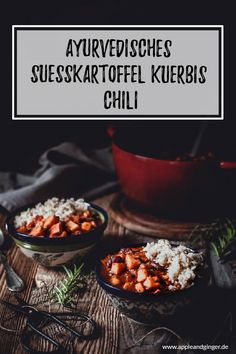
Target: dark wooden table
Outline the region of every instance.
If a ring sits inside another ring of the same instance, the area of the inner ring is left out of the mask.
[[[97,339],[86,341],[78,341],[67,343],[68,353],[102,354],[125,353],[162,353],[161,345],[168,343],[174,344],[193,343],[194,341],[198,343],[211,343],[217,335],[222,326],[220,313],[215,311],[215,307],[207,316],[203,310],[202,325],[202,335],[197,320],[192,319],[187,323],[188,331],[178,322],[173,321],[170,326],[162,325],[155,327],[145,326],[134,322],[122,315],[108,303],[105,293],[98,285],[92,271],[87,278],[87,283],[86,290],[80,294],[78,301],[78,310],[91,316],[97,323],[99,327],[99,335]],[[33,304],[40,302],[43,298],[41,289],[43,281],[50,285],[63,276],[62,272],[44,268],[28,259],[14,246],[8,253],[8,258],[9,262],[13,267],[22,277],[26,284],[26,289],[21,295],[24,300]],[[103,239],[99,247],[98,253],[102,253],[110,250],[116,245],[124,244],[130,242],[151,241],[153,238],[146,237],[130,232],[110,219]],[[24,349],[21,347],[18,336],[7,333],[0,330],[0,354],[21,354],[25,353]],[[15,301],[14,296],[7,289],[5,283],[5,277],[2,266],[0,264],[0,298],[9,301]],[[100,205],[109,211],[109,204],[112,196],[107,196],[95,201],[96,204]],[[22,317],[14,321],[14,327],[18,329],[22,327]],[[38,343],[35,338],[34,346],[40,344],[44,351],[49,350],[47,343]],[[6,311],[2,305],[0,308],[0,319],[6,318]],[[4,222],[4,215],[0,213],[0,222]],[[222,319],[227,321],[227,313],[224,312]],[[207,330],[204,330],[204,325],[208,327],[209,336],[206,335]],[[183,323],[189,321],[189,318],[183,319]],[[193,326],[189,332],[189,326]],[[213,327],[211,323],[217,324]],[[45,309],[48,310],[47,304]],[[196,339],[196,332],[198,335]]]

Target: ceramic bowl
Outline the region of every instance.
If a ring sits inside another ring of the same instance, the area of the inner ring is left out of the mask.
[[[95,247],[101,238],[108,222],[108,216],[105,210],[94,204],[90,204],[92,209],[93,209],[99,214],[102,221],[101,225],[100,225],[91,231],[84,233],[79,236],[71,236],[64,238],[31,237],[29,235],[17,232],[14,226],[14,219],[17,214],[33,206],[32,204],[16,210],[8,216],[6,223],[6,227],[9,234],[20,249],[23,254],[44,266],[49,267],[55,267],[70,263],[74,261],[83,261]]]
[[[110,303],[123,314],[139,323],[152,324],[167,322],[174,316],[181,316],[181,312],[194,305],[201,297],[207,289],[209,284],[209,269],[206,262],[202,267],[195,281],[194,285],[187,289],[161,294],[152,294],[136,293],[113,286],[106,281],[101,272],[101,261],[99,261],[96,266],[96,277],[98,283],[104,290]],[[129,248],[141,246],[140,245],[129,245]]]

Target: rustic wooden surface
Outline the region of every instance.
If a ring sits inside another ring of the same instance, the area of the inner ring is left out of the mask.
[[[171,343],[172,344],[184,343],[195,340],[190,334],[180,329],[179,322],[177,325],[173,322],[168,328],[158,327],[155,328],[138,324],[128,319],[112,307],[108,303],[105,293],[99,287],[95,280],[94,274],[90,273],[88,277],[86,290],[79,295],[77,311],[80,311],[89,315],[95,320],[99,327],[99,334],[97,339],[87,341],[79,340],[72,342],[66,342],[68,353],[101,354],[129,353],[134,354],[149,353],[162,353],[161,344]],[[14,246],[8,253],[8,260],[13,267],[23,278],[26,284],[26,289],[21,295],[22,299],[32,304],[38,303],[44,300],[42,281],[46,282],[48,286],[62,277],[62,271],[49,270],[40,266],[28,259]],[[101,255],[114,247],[130,242],[151,241],[152,238],[138,235],[129,231],[116,223],[110,218],[108,226],[98,252]],[[0,330],[0,354],[21,354],[26,353],[19,343],[19,337],[4,332]],[[9,301],[15,301],[14,297],[7,289],[5,285],[5,278],[1,264],[0,267],[0,298]],[[109,206],[112,196],[107,196],[94,202],[109,210]],[[35,338],[34,346],[41,345],[41,349],[45,351],[50,349],[46,342],[42,343]],[[0,305],[0,319],[1,321],[8,316],[4,307]],[[14,326],[18,329],[22,327],[22,319],[14,320]],[[219,329],[217,326],[212,331],[208,330],[212,340]],[[4,220],[4,215],[0,213],[0,222]],[[48,310],[47,304],[41,304],[44,309]],[[199,329],[193,328],[193,332],[199,333]],[[59,337],[63,337],[62,333],[59,329]],[[205,339],[204,343],[210,343],[209,339]],[[212,326],[205,320],[207,327]],[[217,322],[213,315],[213,322]]]

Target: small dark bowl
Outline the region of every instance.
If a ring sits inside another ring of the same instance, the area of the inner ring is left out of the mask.
[[[17,232],[14,225],[14,219],[16,215],[23,211],[33,207],[36,204],[31,204],[18,209],[11,213],[9,215],[6,220],[6,227],[9,234],[11,236],[15,243],[26,256],[36,261],[45,266],[52,267],[60,266],[64,264],[71,263],[73,260],[84,259],[100,240],[107,225],[108,220],[108,216],[105,210],[94,204],[90,204],[92,209],[98,213],[102,221],[101,225],[90,231],[82,234],[79,236],[75,236],[71,235],[65,238],[32,237],[26,234]]]
[[[169,321],[172,316],[181,314],[181,311],[195,304],[207,289],[209,284],[210,275],[209,268],[205,261],[198,274],[193,285],[187,289],[160,294],[137,293],[129,291],[113,286],[106,281],[102,275],[101,269],[102,265],[100,260],[96,266],[96,276],[98,284],[104,289],[111,304],[122,313],[128,317],[140,323],[153,324]],[[127,247],[137,247],[144,246],[144,244],[128,245]]]

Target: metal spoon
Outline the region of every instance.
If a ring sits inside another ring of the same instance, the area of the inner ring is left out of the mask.
[[[6,257],[2,252],[0,249],[0,261],[3,265],[5,271],[6,277],[6,283],[9,290],[13,292],[18,292],[22,291],[25,287],[23,280],[21,279],[9,265]],[[0,228],[0,240],[4,239],[4,236],[2,231]],[[1,245],[1,241],[0,243]]]

